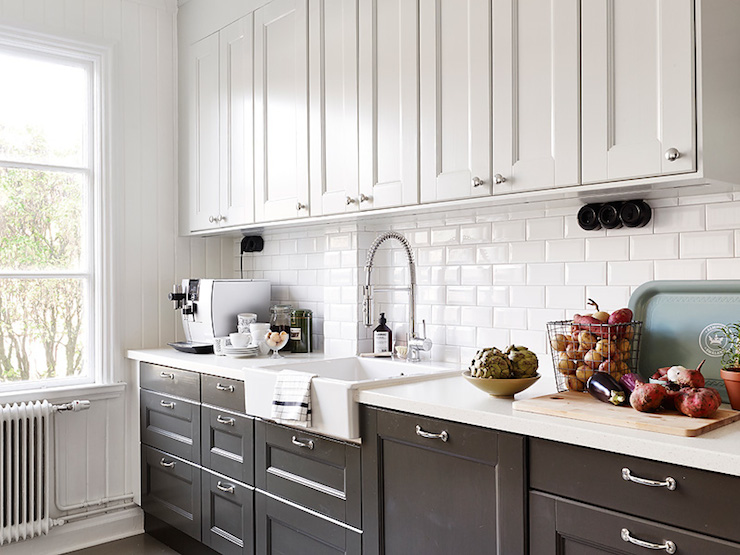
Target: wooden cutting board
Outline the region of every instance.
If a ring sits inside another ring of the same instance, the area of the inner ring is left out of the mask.
[[[736,421],[740,419],[740,411],[720,409],[710,418],[690,418],[676,411],[665,411],[658,413],[641,413],[627,406],[615,406],[597,400],[587,393],[568,391],[534,398],[514,401],[513,410],[568,418],[572,419],[669,434],[673,435],[694,437]]]

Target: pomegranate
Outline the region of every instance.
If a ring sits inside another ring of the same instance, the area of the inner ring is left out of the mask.
[[[637,384],[630,397],[630,403],[632,407],[641,412],[652,412],[658,409],[666,396],[666,391],[665,387],[659,384],[649,384]]]
[[[712,388],[705,388],[685,388],[681,390],[675,399],[676,408],[681,412],[689,417],[702,418],[710,417],[719,407],[721,403],[721,399],[718,391]]]

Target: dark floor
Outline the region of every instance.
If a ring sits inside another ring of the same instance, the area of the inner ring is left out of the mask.
[[[119,555],[175,555],[178,553],[158,541],[147,534],[140,534],[135,536],[80,550],[69,553],[68,555],[108,555],[112,554]]]

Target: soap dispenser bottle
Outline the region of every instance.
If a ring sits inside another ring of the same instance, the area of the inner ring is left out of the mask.
[[[380,314],[379,324],[373,331],[373,352],[376,354],[381,353],[392,352],[392,331],[386,324],[387,321],[385,317],[385,313]]]

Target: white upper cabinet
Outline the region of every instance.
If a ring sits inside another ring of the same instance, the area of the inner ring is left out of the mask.
[[[365,200],[360,204],[364,208],[380,208],[417,204],[419,180],[418,172],[419,140],[418,113],[418,0],[360,0],[359,30],[360,34],[360,58],[359,71],[360,193]]]
[[[356,211],[360,208],[359,190],[358,111],[358,58],[359,54],[358,29],[358,0],[313,0],[309,7],[310,127],[311,215],[335,214]]]
[[[493,158],[492,177],[494,194],[577,185],[579,181],[579,9],[578,0],[493,0]]]
[[[694,1],[690,0],[582,0],[582,133],[583,183],[590,183],[689,172],[696,170]]]
[[[421,202],[429,202],[472,197],[491,194],[491,0],[423,0],[419,6],[420,73],[420,134]]]
[[[193,44],[189,51],[188,77],[189,127],[189,222],[191,232],[248,224],[254,221],[253,201],[252,86],[252,15],[239,20],[220,31]]]
[[[255,213],[257,222],[309,216],[308,133],[308,71],[307,0],[274,0],[254,12],[255,36],[254,60],[255,140]]]

